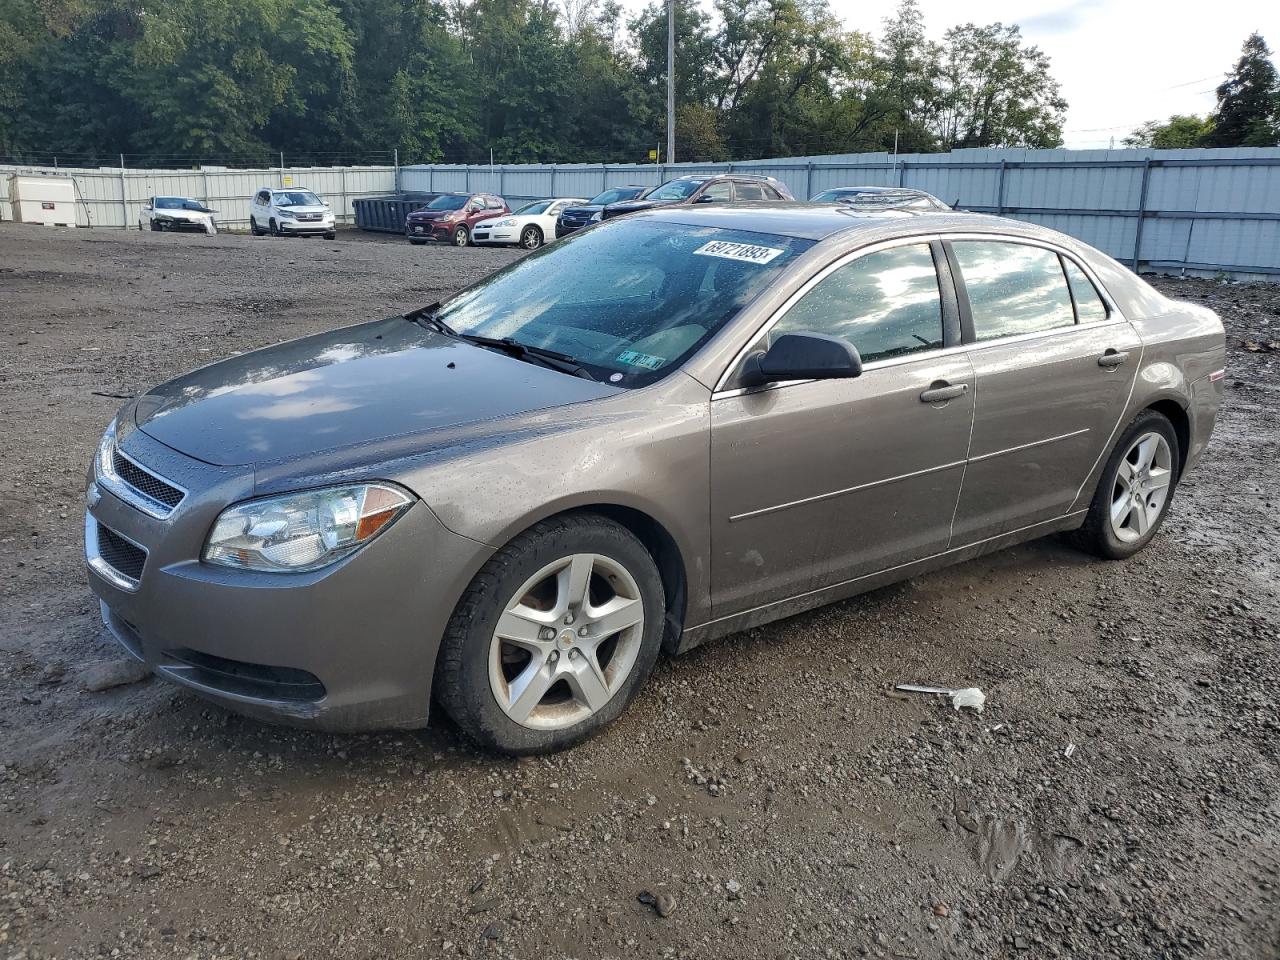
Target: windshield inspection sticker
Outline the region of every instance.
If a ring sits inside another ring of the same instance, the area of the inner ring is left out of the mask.
[[[666,358],[647,354],[632,350],[627,350],[618,355],[617,361],[650,370],[657,370],[667,362]]]
[[[723,241],[712,241],[692,252],[696,255],[712,256],[753,263],[766,264],[784,252],[782,249]]]

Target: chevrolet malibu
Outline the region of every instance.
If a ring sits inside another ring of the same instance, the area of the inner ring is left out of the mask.
[[[126,405],[105,432],[90,473],[85,531],[89,578],[110,633],[160,676],[248,714],[334,730],[424,726],[434,701],[479,745],[518,754],[565,748],[599,729],[624,711],[660,655],[1057,531],[1099,557],[1122,561],[1157,533],[1181,476],[1201,457],[1218,409],[1224,366],[1224,328],[1211,310],[1168,299],[1096,249],[1038,226],[969,214],[858,211],[845,205],[767,205],[655,209],[585,230],[522,259],[441,303],[224,360],[157,387]]]

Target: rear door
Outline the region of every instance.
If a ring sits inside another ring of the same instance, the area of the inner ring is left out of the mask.
[[[750,390],[734,389],[732,376],[713,397],[711,437],[714,613],[725,616],[945,550],[961,482],[973,411],[972,371],[960,339],[958,315],[942,245],[914,239],[859,252],[826,268],[804,287],[746,353],[765,348],[770,337],[786,332],[809,331],[843,337],[855,345],[864,359],[864,373],[853,379],[786,383]]]
[[[953,545],[960,546],[1058,517],[1066,513],[1098,458],[1108,449],[1119,418],[1128,400],[1140,359],[1141,343],[1136,333],[1074,259],[1057,250],[1025,241],[975,237],[948,241],[948,251],[956,275],[965,338],[978,385],[971,451],[955,520]]]

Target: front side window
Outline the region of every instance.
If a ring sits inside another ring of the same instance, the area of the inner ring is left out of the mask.
[[[792,260],[814,244],[812,240],[730,229],[618,218],[599,229],[583,231],[528,256],[445,302],[436,316],[456,332],[512,340],[570,355],[598,379],[624,386],[639,386],[656,380],[680,364],[774,280]]]
[[[937,274],[929,245],[913,244],[870,253],[832,271],[791,307],[771,331],[773,338],[782,333],[808,331],[839,337],[855,345],[864,363],[939,348],[943,345],[943,316]]]
[[[732,199],[732,185],[727,181],[721,181],[710,184],[704,191],[701,199],[708,201],[728,201]]]
[[[1107,319],[1108,311],[1097,290],[1081,268],[1069,258],[1062,257],[1067,278],[1076,307],[1077,322],[1082,323],[1098,322]]]
[[[1071,298],[1058,254],[1050,250],[1025,244],[1000,241],[966,241],[953,241],[953,248],[970,302],[975,338],[982,341],[1073,326],[1075,319]]]

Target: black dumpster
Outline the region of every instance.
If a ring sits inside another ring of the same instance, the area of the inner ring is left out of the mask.
[[[391,196],[356,199],[352,201],[356,224],[361,230],[382,232],[403,233],[406,218],[409,213],[423,208],[440,194],[429,192],[415,192]]]

